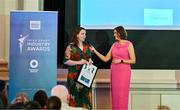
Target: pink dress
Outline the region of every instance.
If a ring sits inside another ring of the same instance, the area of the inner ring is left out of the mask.
[[[116,64],[112,63],[111,66],[111,87],[112,105],[112,109],[119,110],[128,110],[128,100],[129,94],[130,82],[131,72],[131,68],[130,64],[126,64],[122,63]],[[128,47],[131,42],[129,41],[124,44],[121,44],[117,42],[114,43],[112,50],[112,59],[122,59],[126,60],[129,59],[128,48]]]

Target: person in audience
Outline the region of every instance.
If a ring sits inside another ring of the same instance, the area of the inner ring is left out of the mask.
[[[27,110],[25,109],[30,110],[28,109],[33,110],[37,109],[42,110],[42,108],[40,104],[36,101],[31,101],[27,102],[24,106],[24,109]]]
[[[41,105],[42,109],[46,109],[47,104],[48,96],[46,92],[42,90],[39,90],[34,94],[33,99],[35,101],[36,101]]]
[[[89,46],[89,45],[86,41],[85,43],[86,35],[86,29],[82,27],[77,27],[74,32],[72,37],[72,41],[67,47],[65,51],[64,64],[67,65],[69,73],[68,72],[67,79],[67,87],[70,95],[69,99],[70,98],[69,104],[70,106],[87,108],[87,109],[91,109],[92,107],[92,90],[77,82],[77,79],[80,71],[83,64],[91,64],[93,63],[91,59],[91,52]]]
[[[111,76],[111,89],[112,105],[112,109],[124,110],[128,110],[128,100],[131,75],[131,68],[130,64],[135,64],[136,60],[133,44],[129,41],[127,39],[127,33],[123,26],[119,26],[115,28],[114,29],[114,36],[116,41],[111,47],[109,51],[106,56],[105,56],[100,53],[92,46],[90,47],[91,49],[102,61],[107,62],[111,59],[112,59],[111,68],[110,66]]]
[[[57,85],[53,87],[51,91],[51,96],[56,96],[60,98],[61,100],[61,109],[64,110],[87,110],[85,108],[79,107],[72,107],[68,105],[69,98],[69,94],[67,88],[63,85]]]
[[[15,98],[12,102],[12,104],[19,103],[23,103],[24,104],[28,102],[29,100],[28,96],[23,92],[21,92],[17,94]]]
[[[49,110],[53,109],[56,110],[54,109],[60,110],[61,108],[61,100],[56,96],[51,96],[48,98],[47,105],[47,109]]]
[[[25,104],[21,102],[17,103],[14,103],[9,105],[8,109],[19,110],[24,110],[24,108]]]

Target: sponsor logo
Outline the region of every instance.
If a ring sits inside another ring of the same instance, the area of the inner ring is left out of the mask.
[[[41,28],[41,22],[39,21],[30,21],[30,30],[40,30]]]
[[[30,68],[29,69],[30,72],[35,73],[39,71],[38,67],[39,65],[38,61],[36,59],[32,59],[29,63]]]

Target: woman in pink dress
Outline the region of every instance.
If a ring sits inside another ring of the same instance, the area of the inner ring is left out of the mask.
[[[117,26],[119,27],[114,28],[114,35],[116,42],[112,45],[110,50],[109,51],[106,56],[104,56],[97,51],[93,46],[91,46],[91,50],[103,61],[106,62],[110,60],[112,57],[111,70],[111,87],[112,105],[112,109],[121,110],[128,110],[128,101],[129,93],[131,72],[131,68],[130,64],[135,64],[136,60],[133,44],[129,41],[125,39],[127,39],[127,33],[125,29],[121,26]]]

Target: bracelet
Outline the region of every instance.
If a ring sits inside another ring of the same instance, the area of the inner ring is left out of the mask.
[[[121,59],[121,63],[124,63],[123,59],[122,61]]]

